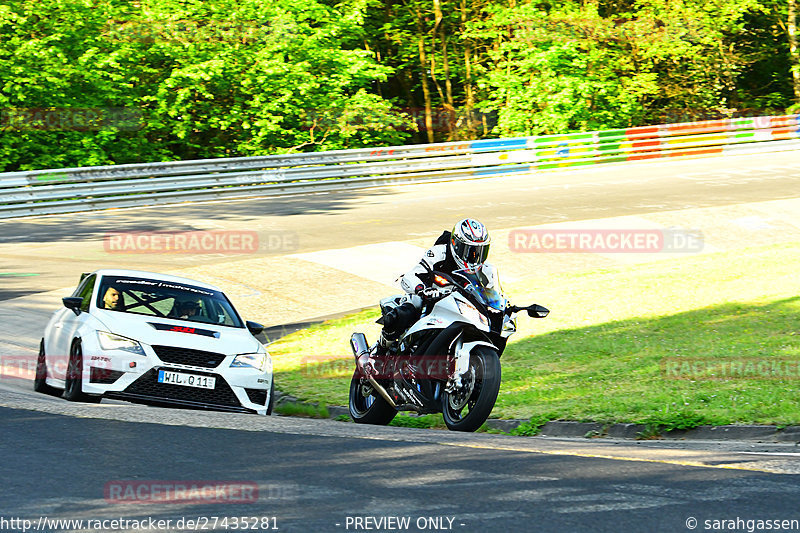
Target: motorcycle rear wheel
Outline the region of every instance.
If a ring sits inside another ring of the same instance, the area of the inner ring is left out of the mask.
[[[359,377],[359,372],[356,371],[351,380],[349,395],[349,409],[350,415],[354,422],[363,424],[386,425],[396,416],[397,412],[367,381]]]
[[[501,368],[497,351],[485,346],[476,346],[470,354],[470,372],[467,378],[467,386],[451,393],[445,391],[442,395],[442,411],[445,424],[452,431],[474,432],[486,421],[494,406],[499,391],[501,380]]]

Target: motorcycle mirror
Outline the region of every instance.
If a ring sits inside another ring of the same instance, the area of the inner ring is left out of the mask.
[[[549,315],[549,310],[543,306],[537,304],[533,304],[527,308],[527,312],[530,317],[537,318],[543,318]]]

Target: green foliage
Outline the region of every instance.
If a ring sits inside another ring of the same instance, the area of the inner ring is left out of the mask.
[[[405,118],[392,112],[392,103],[368,91],[375,80],[383,80],[392,69],[378,65],[370,53],[359,46],[358,5],[331,7],[315,0],[262,2],[258,0],[212,0],[204,3],[155,0],[141,3],[99,0],[13,0],[0,8],[0,107],[7,117],[22,109],[64,110],[124,108],[139,119],[121,129],[113,119],[80,132],[64,121],[44,129],[27,119],[13,124],[3,120],[5,132],[0,141],[0,170],[8,170],[263,154],[402,143],[408,135]]]
[[[711,423],[707,416],[690,409],[682,409],[670,411],[668,407],[662,411],[654,413],[643,421],[651,427],[657,428],[660,431],[684,430],[694,428]]]
[[[442,0],[437,2],[369,0],[328,1],[252,0],[6,0],[0,8],[0,171],[311,151],[435,141],[590,130],[745,115],[776,114],[797,111],[790,70],[793,62],[788,43],[787,6],[778,0],[636,0],[624,2]]]
[[[476,38],[493,39],[497,44],[489,54],[493,63],[481,80],[487,93],[481,106],[498,114],[498,134],[510,136],[595,130],[662,122],[715,118],[735,113],[737,83],[747,60],[740,55],[734,44],[745,35],[744,16],[760,7],[755,1],[737,2],[688,2],[679,4],[652,0],[638,2],[632,10],[613,17],[600,15],[596,4],[569,2],[555,4],[543,3],[524,3],[509,7],[494,5],[487,9],[488,18],[472,25],[471,32]]]

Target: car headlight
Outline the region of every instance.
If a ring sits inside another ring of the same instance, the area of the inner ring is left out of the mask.
[[[489,326],[488,320],[483,314],[479,312],[475,306],[467,302],[456,300],[458,308],[462,315],[474,322],[479,322],[485,326]]]
[[[233,368],[251,367],[263,371],[265,368],[267,360],[267,353],[250,353],[248,354],[240,354],[235,357],[230,366]]]
[[[140,343],[134,340],[108,332],[101,331],[97,331],[98,340],[101,348],[104,350],[116,350],[128,352],[138,355],[145,356],[145,353]]]

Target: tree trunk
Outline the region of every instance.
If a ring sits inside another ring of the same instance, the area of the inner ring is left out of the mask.
[[[464,105],[465,116],[469,138],[474,139],[476,135],[473,113],[474,103],[474,98],[472,82],[472,68],[471,59],[472,47],[470,39],[466,39],[464,43],[464,64],[465,68],[464,83],[465,100]],[[461,0],[460,9],[461,28],[462,34],[466,29],[466,25],[468,18],[466,0]]]
[[[471,60],[470,56],[471,52],[471,48],[468,41],[465,45],[464,55],[465,71],[465,111],[467,127],[470,138],[475,138],[476,131],[473,114],[474,104],[474,96],[472,84],[471,65]]]
[[[433,143],[434,139],[431,97],[427,74],[428,66],[428,62],[425,51],[425,35],[422,18],[422,14],[417,7],[417,35],[418,51],[420,62],[421,86],[422,84],[425,110],[425,126],[428,143]]]
[[[435,18],[436,24],[433,32],[438,32],[441,45],[442,55],[442,66],[444,78],[445,92],[442,99],[447,117],[440,117],[439,123],[441,124],[443,118],[446,120],[446,125],[448,132],[448,140],[452,140],[453,134],[453,126],[455,122],[455,109],[452,91],[452,83],[450,78],[449,57],[448,45],[447,40],[441,5],[441,0],[434,0]]]

